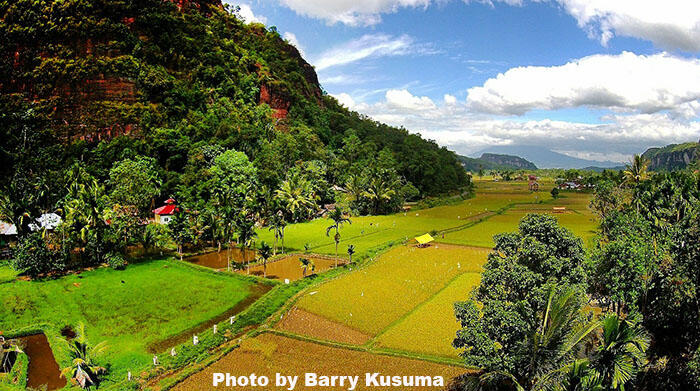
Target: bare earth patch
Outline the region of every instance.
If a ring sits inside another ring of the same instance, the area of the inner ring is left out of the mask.
[[[276,327],[276,328],[298,334],[308,336],[313,338],[332,341],[349,344],[361,345],[367,342],[371,336],[342,324],[338,323],[296,307],[294,307],[283,319]]]
[[[263,388],[267,390],[283,390],[287,388],[274,386],[275,373],[290,376],[300,376],[295,390],[318,390],[320,387],[307,387],[303,385],[304,374],[308,372],[326,376],[341,375],[361,376],[357,390],[376,390],[376,387],[366,387],[364,381],[366,373],[381,372],[382,375],[397,376],[443,376],[446,385],[454,377],[470,371],[465,368],[412,359],[380,355],[326,346],[267,333],[254,338],[245,340],[240,348],[236,349],[202,371],[191,376],[173,389],[177,391],[194,391],[223,389],[232,390],[250,390],[250,387],[212,387],[213,373],[229,373],[233,376],[249,375],[253,373],[266,376],[271,379],[271,384]],[[441,387],[397,387],[402,390],[437,390]],[[342,387],[323,387],[324,390],[348,390],[346,385]]]

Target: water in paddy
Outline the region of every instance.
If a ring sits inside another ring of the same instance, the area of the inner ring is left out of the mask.
[[[232,263],[243,263],[243,253],[240,248],[234,248],[229,250],[225,249],[219,252],[212,252],[191,257],[184,259],[187,261],[198,265],[218,269],[226,269],[228,265],[228,261],[229,253]],[[256,254],[254,250],[246,250],[246,260],[250,262],[255,260],[255,256]]]
[[[266,270],[267,271],[266,278],[282,280],[287,279],[292,281],[300,279],[304,277],[304,269],[301,265],[299,258],[308,258],[314,263],[316,271],[312,272],[310,266],[306,271],[306,276],[316,273],[317,274],[328,270],[334,267],[336,262],[334,259],[310,256],[298,255],[292,255],[273,262],[268,262]],[[263,265],[250,266],[250,274],[260,276],[264,276],[264,269]],[[243,269],[238,272],[246,275],[249,272],[245,269]],[[345,260],[339,259],[338,266],[344,264]]]
[[[48,391],[60,389],[66,386],[66,379],[60,376],[60,370],[47,339],[44,334],[38,334],[19,338],[22,342],[24,352],[29,357],[28,376],[27,388],[39,388],[45,386]]]

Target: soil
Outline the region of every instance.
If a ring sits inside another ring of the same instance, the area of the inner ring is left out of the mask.
[[[37,388],[45,386],[48,391],[64,388],[66,384],[66,379],[60,377],[60,370],[47,339],[44,334],[38,334],[19,338],[23,343],[23,349],[29,358],[28,375],[27,388]]]
[[[371,339],[371,336],[362,332],[312,313],[296,307],[294,307],[275,328],[318,339],[356,345],[362,345]]]

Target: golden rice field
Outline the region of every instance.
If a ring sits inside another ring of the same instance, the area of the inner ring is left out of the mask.
[[[417,307],[405,317],[382,333],[376,340],[378,346],[398,350],[430,355],[449,357],[457,357],[459,352],[450,345],[460,327],[454,315],[453,306],[455,302],[466,300],[473,288],[479,284],[480,278],[480,273],[465,273],[456,278],[428,301]]]
[[[466,273],[480,273],[488,251],[487,249],[465,247],[442,244],[435,244],[431,247],[421,248],[411,245],[394,248],[366,267],[331,281],[305,294],[297,303],[300,308],[372,335],[377,334],[444,288],[454,277]]]
[[[202,371],[191,376],[173,389],[177,391],[201,391],[221,389],[234,390],[250,390],[250,387],[212,387],[212,373],[252,374],[268,376],[274,384],[275,373],[301,377],[294,390],[318,390],[318,387],[306,387],[303,383],[304,374],[308,372],[326,375],[340,375],[361,376],[356,390],[375,390],[376,387],[365,387],[364,378],[366,373],[380,372],[385,375],[398,376],[442,376],[447,384],[453,377],[473,371],[462,367],[440,364],[419,360],[381,355],[323,345],[277,335],[270,333],[266,333],[253,338],[244,340],[242,345]],[[260,389],[271,390],[285,390],[287,387],[276,387],[271,384]],[[324,390],[348,390],[347,384],[343,387],[323,387]],[[401,390],[425,390],[427,387],[402,387]]]

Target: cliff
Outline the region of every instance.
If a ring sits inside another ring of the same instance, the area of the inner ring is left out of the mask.
[[[673,144],[659,148],[649,148],[642,156],[650,161],[649,169],[654,171],[682,169],[700,158],[700,143],[689,142],[691,143]]]
[[[514,169],[535,170],[537,169],[536,165],[529,161],[520,157],[511,155],[489,153],[485,153],[481,155],[480,159],[494,164],[497,166],[510,168]]]

